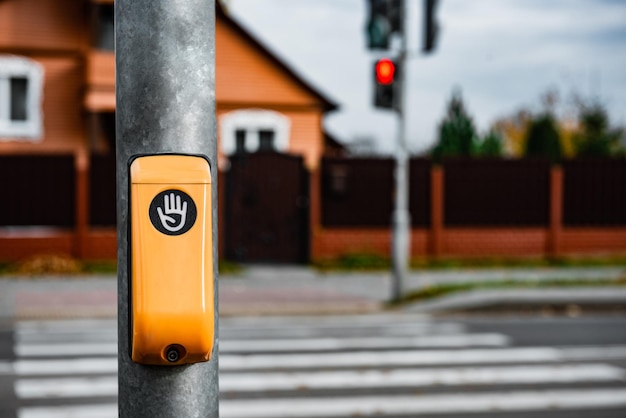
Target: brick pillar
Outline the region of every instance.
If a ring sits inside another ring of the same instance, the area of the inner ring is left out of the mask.
[[[75,214],[76,212],[75,222],[74,256],[78,258],[84,258],[87,253],[87,243],[89,228],[89,170],[89,153],[87,149],[82,146],[75,154],[75,171],[76,175],[75,184]]]
[[[226,234],[225,219],[226,191],[226,179],[227,173],[219,170],[218,168],[218,228],[218,255],[219,259],[225,259],[225,238]]]
[[[317,168],[310,171],[309,174],[309,250],[309,261],[313,261],[317,259],[319,253],[318,248],[319,246],[317,241],[320,229],[321,229],[321,168],[318,166]]]
[[[550,207],[549,226],[547,244],[547,255],[550,257],[558,256],[560,253],[560,245],[563,226],[562,214],[563,212],[563,170],[561,166],[553,166],[550,171]]]
[[[436,258],[442,255],[443,249],[444,215],[444,171],[442,166],[433,165],[431,169],[431,215],[430,238],[430,252],[432,256]]]

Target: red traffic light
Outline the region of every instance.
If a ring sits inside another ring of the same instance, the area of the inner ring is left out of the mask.
[[[395,63],[389,59],[384,58],[379,60],[378,60],[375,67],[376,81],[381,84],[385,85],[389,85],[393,83],[395,74]]]

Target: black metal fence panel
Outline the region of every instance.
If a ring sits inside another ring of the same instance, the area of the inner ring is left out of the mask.
[[[549,222],[550,186],[550,162],[542,160],[452,159],[444,161],[444,218],[446,226],[547,226]],[[3,197],[0,206],[0,226],[45,226],[74,227],[76,206],[74,157],[70,155],[0,155],[0,185]],[[389,227],[393,208],[394,160],[387,158],[324,158],[321,167],[321,221],[325,227]],[[563,163],[563,221],[565,226],[599,226],[626,225],[626,159],[584,159],[568,160]],[[97,154],[90,157],[89,187],[89,225],[107,227],[116,225],[116,169],[114,156]],[[431,162],[426,159],[412,159],[410,163],[410,192],[409,205],[413,227],[426,227],[430,224]]]
[[[90,158],[89,189],[89,224],[94,226],[111,227],[116,225],[116,159],[114,154],[93,154]]]
[[[563,207],[563,221],[565,226],[601,226],[626,225],[626,159],[584,159],[568,160],[563,163],[564,174]]]
[[[426,227],[431,225],[431,164],[430,160],[422,158],[410,159],[409,202],[409,210],[411,218],[411,223],[413,227]]]
[[[0,198],[0,226],[39,226],[72,227],[75,223],[75,180],[74,157],[70,155],[24,155],[14,156],[6,155],[0,157],[0,187],[2,198]]]
[[[321,213],[322,225],[332,227],[375,227],[390,226],[391,216],[393,208],[393,160],[389,159],[371,158],[346,159],[342,158],[324,158],[322,162],[321,175],[321,199],[322,209]]]
[[[550,184],[550,165],[548,161],[531,159],[517,160],[489,159],[471,159],[452,159],[444,161],[444,180],[445,186],[444,221],[447,226],[547,226],[549,222]]]

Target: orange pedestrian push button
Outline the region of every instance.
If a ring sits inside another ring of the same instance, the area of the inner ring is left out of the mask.
[[[130,192],[131,234],[130,238],[131,310],[131,358],[137,363],[157,365],[177,365],[209,360],[213,349],[214,339],[214,304],[211,177],[209,163],[203,157],[176,155],[140,156],[132,161],[130,168]]]

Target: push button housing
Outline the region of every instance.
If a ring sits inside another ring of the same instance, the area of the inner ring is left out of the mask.
[[[178,365],[209,360],[213,349],[214,339],[214,298],[211,173],[208,161],[204,157],[179,155],[157,155],[136,157],[130,165],[130,209],[131,218],[130,251],[131,337],[131,358],[137,363],[155,365]]]

